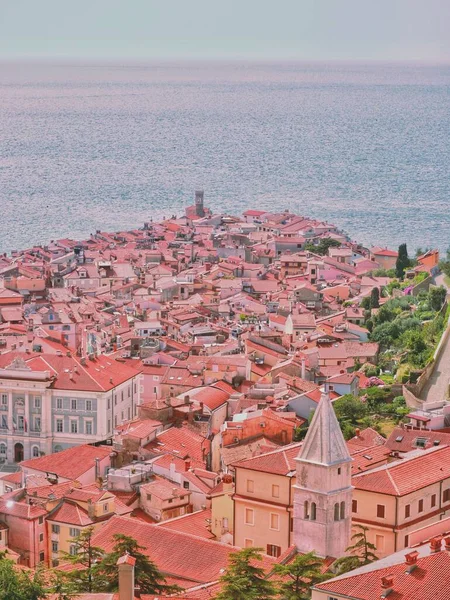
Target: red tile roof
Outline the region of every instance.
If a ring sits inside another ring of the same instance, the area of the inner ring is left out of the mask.
[[[35,470],[55,474],[66,479],[75,480],[91,469],[95,467],[95,459],[98,458],[101,460],[109,456],[112,450],[110,447],[100,446],[81,445],[72,447],[57,453],[24,461],[21,463],[21,467],[29,468]]]
[[[441,448],[431,449],[418,456],[396,463],[392,463],[384,467],[352,477],[352,483],[355,489],[370,491],[395,496],[402,496],[423,488],[447,478],[450,471],[450,447],[446,446]]]
[[[252,458],[247,459],[233,464],[234,468],[242,468],[269,473],[281,475],[286,475],[296,469],[295,459],[299,454],[302,443],[295,443],[265,454]]]
[[[211,520],[211,510],[201,510],[190,514],[182,516],[166,521],[160,522],[158,526],[175,531],[190,534],[207,539],[213,539],[216,537],[212,533],[209,528]]]
[[[173,531],[168,528],[137,521],[136,519],[120,517],[113,517],[93,536],[93,544],[102,547],[106,552],[110,552],[114,544],[113,535],[119,533],[131,536],[146,549],[142,551],[153,560],[161,571],[167,575],[186,579],[186,588],[190,582],[205,583],[218,580],[221,574],[221,569],[226,568],[230,553],[237,550],[236,548],[192,535]],[[263,565],[269,567],[273,562],[266,556]]]
[[[315,589],[325,592],[331,596],[335,594],[353,600],[372,600],[379,599],[386,590],[382,588],[382,577],[393,577],[392,590],[387,597],[391,600],[450,600],[450,556],[448,552],[442,551],[417,560],[416,568],[409,573],[405,562],[353,575],[350,573],[322,584],[316,585]]]

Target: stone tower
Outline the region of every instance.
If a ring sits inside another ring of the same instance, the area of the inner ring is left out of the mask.
[[[196,191],[195,194],[195,205],[196,215],[199,217],[203,217],[205,216],[204,205],[204,192],[202,191]]]
[[[351,476],[351,458],[328,394],[323,393],[320,400],[299,455],[296,459],[297,464],[293,506],[294,514],[293,540],[299,552],[304,553],[314,550],[320,557],[331,556],[337,558],[343,556],[350,542],[351,528],[352,495]]]

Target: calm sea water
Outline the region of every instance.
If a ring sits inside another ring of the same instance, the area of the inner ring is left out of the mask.
[[[249,207],[276,210],[288,209],[334,222],[362,242],[396,246],[405,240],[411,249],[433,245],[445,249],[450,243],[450,66],[384,65],[155,63],[130,65],[110,64],[0,64],[0,251],[7,251],[65,236],[84,237],[97,229],[111,230],[140,226],[146,220],[181,213],[197,188],[204,189],[206,203],[216,211],[240,212]]]

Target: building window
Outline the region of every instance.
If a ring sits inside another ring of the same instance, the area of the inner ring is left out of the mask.
[[[435,507],[436,505],[436,494],[433,494],[431,497],[431,507]]]
[[[70,528],[69,533],[71,538],[80,536],[80,530],[76,528]]]
[[[276,498],[279,498],[279,485],[272,485],[272,496]]]
[[[338,475],[341,475],[341,467],[338,467],[337,472]],[[333,389],[331,385],[330,388],[331,391]]]
[[[78,432],[78,422],[74,420],[71,420],[70,425],[70,432],[73,434],[77,434]]]
[[[56,408],[58,409],[62,409],[63,407],[63,399],[61,398],[57,398],[56,401]]]
[[[316,519],[316,503],[314,502],[311,503],[311,508],[310,519],[313,521],[317,520]]]
[[[410,505],[408,504],[406,505],[405,506],[405,518],[409,518],[410,516]]]
[[[267,555],[274,557],[279,557],[281,553],[281,547],[275,545],[269,544],[267,546]]]
[[[75,556],[77,553],[77,546],[74,544],[73,543],[70,547],[69,551],[70,555]]]
[[[2,394],[1,397],[1,404],[5,406],[6,405],[8,404],[8,395],[6,394]]]
[[[52,533],[57,534],[61,533],[60,532],[60,526],[56,524],[52,524],[51,529]]]
[[[32,456],[35,458],[39,457],[40,453],[39,448],[38,446],[33,446],[32,451]]]
[[[420,501],[419,499],[418,506],[418,511],[419,513],[423,512],[424,504],[424,502],[422,498]]]
[[[450,501],[450,488],[449,488],[445,490],[444,489],[443,496],[443,502],[445,503]]]
[[[40,517],[38,521],[39,525],[42,525],[44,521],[43,517]]]
[[[309,519],[309,503],[310,502],[306,501],[304,503],[304,519],[307,520]]]
[[[1,456],[5,456],[7,453],[7,447],[5,443],[0,443],[0,454]]]
[[[352,500],[352,511],[353,513],[357,513],[357,511],[358,505],[357,500]]]
[[[152,496],[150,496],[152,495],[147,493],[146,496],[147,497],[147,501],[151,501]]]
[[[384,536],[380,535],[376,535],[375,538],[375,545],[377,550],[383,552],[385,548],[385,540]]]
[[[341,520],[345,519],[345,503],[343,500],[340,504],[340,518]]]
[[[57,553],[59,548],[58,543],[59,542],[53,541],[52,544],[52,552]]]
[[[45,554],[44,552],[40,552],[39,556],[39,560],[40,562],[44,562],[45,558]]]
[[[39,536],[39,541],[41,544],[44,540],[44,535],[42,532]]]
[[[63,420],[61,419],[56,419],[56,432],[61,433],[59,432],[63,432]]]
[[[277,530],[278,532],[279,528],[279,515],[275,513],[271,513],[270,518],[270,529]]]
[[[71,410],[77,410],[77,399],[71,399]]]
[[[244,545],[246,548],[253,547],[253,540],[251,539],[247,539],[247,537],[244,541]]]
[[[92,435],[92,422],[90,421],[86,421],[85,424],[85,431],[86,435]]]
[[[111,406],[110,399],[111,398],[108,398],[107,401],[107,409],[110,409],[110,404]]]
[[[404,538],[404,546],[405,548],[408,547],[409,543],[409,535],[406,535]]]
[[[104,513],[108,513],[109,511],[109,503],[105,503],[103,506],[103,511]]]
[[[246,508],[245,511],[245,524],[250,525],[254,525],[254,511],[251,509]]]
[[[377,505],[377,517],[380,518],[385,518],[385,505]]]
[[[41,431],[41,418],[39,417],[35,417],[34,420],[34,431],[39,432]]]
[[[247,482],[247,492],[253,493],[254,491],[254,481],[248,479]]]
[[[334,519],[335,521],[339,521],[340,510],[339,503],[335,503],[334,506]]]
[[[92,401],[90,400],[86,400],[86,411],[92,411]]]
[[[7,416],[6,415],[2,415],[1,420],[1,428],[4,429],[8,429],[7,418]]]
[[[18,419],[18,429],[19,431],[23,431],[24,429],[24,418],[23,416],[19,416]]]
[[[183,484],[183,488],[185,489],[189,489],[189,483],[188,481],[184,481]]]
[[[34,408],[36,409],[40,409],[41,407],[41,397],[36,396],[35,398],[34,396]]]

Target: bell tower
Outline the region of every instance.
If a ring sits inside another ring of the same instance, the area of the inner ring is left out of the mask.
[[[204,192],[200,190],[195,192],[195,207],[196,215],[199,217],[203,217],[205,216],[204,203]]]
[[[303,445],[296,460],[296,482],[294,486],[294,499],[293,503],[294,519],[293,541],[300,553],[314,551],[320,556],[342,557],[350,543],[352,498],[351,473],[351,458],[328,394],[323,393],[311,423]]]

